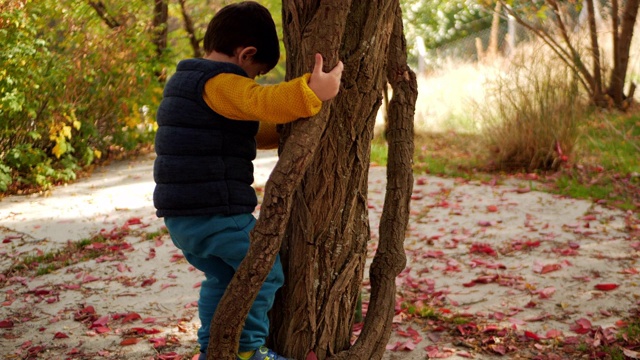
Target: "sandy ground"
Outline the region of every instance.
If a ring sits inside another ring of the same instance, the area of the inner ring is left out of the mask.
[[[0,201],[0,283],[4,284],[0,310],[0,355],[5,359],[190,359],[196,350],[197,298],[200,275],[189,266],[167,236],[156,236],[163,224],[155,215],[151,200],[153,155],[134,160],[115,163],[74,184],[54,189],[45,196],[10,196]],[[639,239],[630,233],[626,222],[631,214],[607,209],[588,201],[573,200],[526,189],[517,184],[491,185],[416,175],[410,224],[405,244],[408,260],[407,268],[398,278],[398,309],[407,304],[420,308],[424,305],[473,318],[485,335],[493,328],[508,328],[539,343],[541,351],[545,351],[545,339],[574,336],[583,329],[599,326],[609,328],[640,303]],[[500,352],[475,351],[472,347],[455,346],[426,319],[411,319],[399,309],[385,359],[467,358],[492,359]],[[44,275],[27,278],[6,273],[8,269],[23,258],[64,249],[67,243],[87,239],[98,233],[115,239],[125,233],[120,245],[95,259],[79,262]],[[375,239],[384,196],[385,168],[373,167],[370,174],[370,216]],[[256,185],[264,184],[276,160],[274,153],[264,153],[256,161]],[[507,357],[518,357],[518,349],[509,349]],[[371,252],[375,252],[375,241],[371,242]]]

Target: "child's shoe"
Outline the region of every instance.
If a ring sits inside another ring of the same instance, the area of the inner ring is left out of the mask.
[[[258,349],[257,349],[253,356],[248,359],[250,360],[293,360],[281,356],[264,346],[262,346]],[[237,359],[240,360],[239,356]]]

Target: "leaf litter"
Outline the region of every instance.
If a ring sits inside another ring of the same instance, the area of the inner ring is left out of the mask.
[[[640,244],[637,215],[605,208],[600,205],[532,191],[517,191],[519,185],[497,185],[419,175],[415,182],[405,248],[408,259],[407,267],[397,279],[396,314],[384,359],[471,358],[478,359],[500,357],[538,359],[608,358],[613,350],[629,358],[636,358],[640,349],[639,334],[628,329],[639,329],[639,264]],[[42,249],[28,235],[3,228],[0,251],[5,255],[0,276],[4,296],[0,324],[0,343],[6,359],[90,359],[94,358],[189,359],[197,352],[197,289],[201,277],[172,245],[158,218],[134,215],[98,232],[80,249],[66,248],[58,253]],[[374,238],[369,244],[369,260],[376,251],[377,228],[384,191],[384,168],[371,169],[369,209]],[[370,283],[363,279],[363,312],[366,316]],[[36,253],[41,257],[26,265],[24,259]],[[354,324],[354,341],[363,325]],[[50,272],[41,272],[50,265]]]

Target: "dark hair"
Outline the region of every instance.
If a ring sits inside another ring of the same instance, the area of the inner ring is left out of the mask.
[[[239,47],[254,46],[257,50],[253,58],[256,62],[267,65],[272,69],[278,62],[280,55],[279,42],[274,22],[268,10],[263,6],[253,1],[244,1],[244,2],[227,5],[217,12],[209,23],[204,39],[204,50],[208,54],[214,51],[233,56],[235,50]]]

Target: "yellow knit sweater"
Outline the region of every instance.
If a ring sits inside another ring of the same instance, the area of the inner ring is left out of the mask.
[[[308,85],[310,74],[306,74],[290,81],[274,85],[260,85],[252,79],[234,74],[224,73],[209,79],[205,85],[203,97],[205,101],[215,112],[229,119],[237,120],[260,121],[260,126],[256,141],[259,149],[275,148],[278,144],[278,135],[276,131],[276,125],[290,122],[300,118],[313,116],[320,111],[322,103]]]

